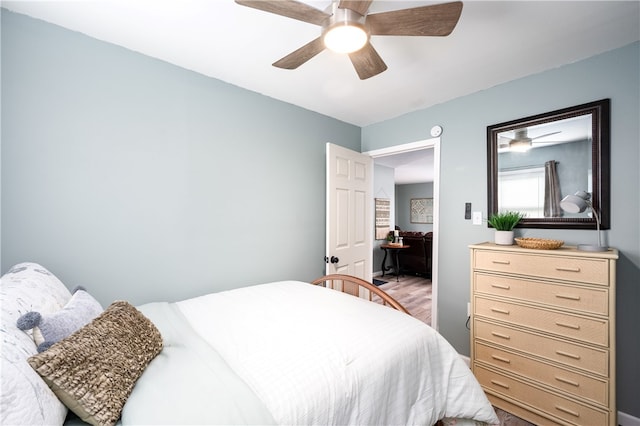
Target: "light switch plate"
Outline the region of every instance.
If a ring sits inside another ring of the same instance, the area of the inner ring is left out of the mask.
[[[482,223],[482,212],[478,211],[474,212],[473,213],[472,221],[473,225],[481,225]]]

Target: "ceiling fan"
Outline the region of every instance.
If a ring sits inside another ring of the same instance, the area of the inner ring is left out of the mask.
[[[512,151],[523,152],[527,151],[533,147],[533,143],[539,143],[534,140],[547,137],[556,134],[561,133],[561,131],[557,131],[544,134],[533,137],[528,137],[528,132],[526,128],[521,129],[516,129],[514,138],[512,139],[504,137],[499,137],[499,148],[507,148]],[[541,143],[550,143],[545,141],[546,142],[538,142]]]
[[[461,1],[371,14],[367,13],[373,0],[333,0],[330,6],[323,11],[296,0],[235,0],[238,4],[317,25],[323,27],[320,36],[272,64],[273,66],[286,69],[295,69],[327,48],[342,53],[347,53],[360,79],[364,80],[379,74],[386,70],[387,66],[370,43],[370,35],[422,36],[447,36],[453,31],[459,19],[462,9]],[[356,43],[346,48],[340,41],[342,36],[352,36]]]

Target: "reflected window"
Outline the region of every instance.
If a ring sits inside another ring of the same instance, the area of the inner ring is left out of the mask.
[[[545,172],[544,167],[533,167],[531,168],[522,168],[500,171],[498,174],[499,186],[499,201],[500,209],[504,211],[518,211],[526,214],[526,217],[542,217],[544,210]]]

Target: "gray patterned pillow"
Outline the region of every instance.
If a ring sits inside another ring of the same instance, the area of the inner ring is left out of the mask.
[[[104,310],[99,302],[94,298],[82,287],[78,287],[74,292],[72,297],[61,310],[48,315],[35,311],[28,312],[17,319],[16,326],[22,330],[33,330],[32,334],[35,342],[38,346],[38,352],[42,352],[55,343],[68,336],[82,327],[98,316]]]
[[[148,364],[163,348],[162,337],[153,323],[127,302],[117,301],[112,304],[99,316],[90,323],[66,338],[53,345],[47,350],[28,359],[29,364],[45,381],[64,404],[84,421],[94,425],[113,425],[119,419],[122,409],[136,382]]]

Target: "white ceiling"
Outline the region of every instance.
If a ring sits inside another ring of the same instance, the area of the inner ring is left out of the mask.
[[[360,126],[376,123],[518,78],[569,63],[640,40],[640,1],[465,1],[458,25],[449,37],[373,36],[371,42],[388,66],[388,70],[367,80],[359,80],[348,58],[325,50],[296,70],[284,70],[270,66],[273,62],[317,37],[321,27],[235,4],[234,0],[78,0],[1,1],[2,6],[177,65],[274,98]],[[394,10],[444,2],[374,0],[369,12]],[[329,0],[304,1],[321,10],[330,4]]]
[[[430,37],[373,36],[371,42],[388,66],[388,71],[366,80],[359,80],[348,58],[325,50],[296,70],[285,70],[273,67],[272,63],[317,37],[321,29],[317,26],[238,5],[232,0],[77,0],[13,1],[1,0],[2,7],[40,19],[221,80],[358,126],[364,126],[389,119],[525,76],[573,62],[640,40],[640,1],[465,1],[459,23],[449,37]],[[445,2],[374,0],[369,10],[373,13]],[[303,1],[321,10],[330,4],[329,0]]]
[[[380,165],[394,169],[394,178],[395,184],[409,184],[429,182],[433,182],[434,178],[434,150],[431,148],[379,157],[374,158],[375,164]]]

